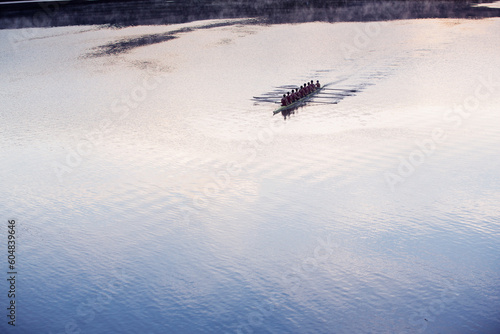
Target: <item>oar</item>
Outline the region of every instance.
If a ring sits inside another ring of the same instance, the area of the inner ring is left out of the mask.
[[[325,90],[333,90],[337,91],[352,92],[357,92],[357,90],[355,89],[349,89],[351,90],[345,89],[338,89],[326,88],[322,88]]]
[[[344,94],[340,93],[323,93],[325,94],[320,93],[315,95],[316,96],[352,96],[355,94],[349,93]]]
[[[347,93],[347,91],[345,94],[338,92],[339,93],[329,92],[331,93],[324,92],[326,93],[319,92],[321,93],[314,95],[316,96],[320,96],[324,95],[329,96],[352,96],[355,94],[351,93]]]
[[[329,102],[313,101],[308,101],[308,103],[313,103],[328,104],[338,104],[338,101],[334,102]]]
[[[348,96],[331,96],[329,97],[325,96],[323,97],[316,97],[313,99],[324,99],[328,100],[333,99],[343,99]]]

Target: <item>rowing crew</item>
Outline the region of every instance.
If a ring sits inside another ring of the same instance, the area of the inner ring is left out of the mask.
[[[281,104],[282,106],[286,106],[291,104],[297,101],[313,92],[321,87],[318,79],[315,85],[313,82],[313,80],[310,82],[301,86],[300,89],[292,89],[292,93],[288,92],[287,94],[283,94],[283,98],[281,100]]]

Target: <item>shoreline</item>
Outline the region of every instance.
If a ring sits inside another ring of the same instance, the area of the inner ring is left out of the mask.
[[[500,9],[477,5],[487,1],[458,1],[448,0],[426,1],[360,1],[348,2],[341,0],[330,2],[322,0],[310,1],[306,4],[293,0],[277,0],[270,2],[259,1],[255,2],[243,1],[237,2],[192,0],[183,2],[150,0],[146,1],[124,0],[118,2],[102,1],[60,1],[44,2],[8,1],[8,5],[0,3],[2,10],[0,14],[0,29],[6,29],[90,25],[108,25],[120,27],[143,25],[156,25],[175,24],[203,20],[255,17],[260,18],[262,22],[270,24],[297,23],[320,21],[327,22],[357,22],[431,18],[453,18],[476,19],[494,17],[500,17]]]

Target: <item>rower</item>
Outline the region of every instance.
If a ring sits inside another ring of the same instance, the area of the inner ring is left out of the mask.
[[[290,92],[287,92],[288,96],[287,94],[286,99],[287,105],[288,105],[292,103],[292,95],[291,97]]]
[[[293,93],[294,99],[294,101],[296,101],[300,99],[300,96],[298,92],[298,89],[295,89],[295,92]]]
[[[319,84],[319,80],[317,80],[316,87],[317,89],[321,87],[320,82]]]
[[[314,84],[313,80],[311,80],[310,84],[309,84],[312,89],[312,91],[315,91],[316,90],[316,86]]]
[[[301,86],[300,92],[301,98],[305,96],[307,94],[305,90],[305,87],[303,86]]]
[[[287,104],[286,94],[283,94],[283,98],[281,100],[281,106],[286,106]]]

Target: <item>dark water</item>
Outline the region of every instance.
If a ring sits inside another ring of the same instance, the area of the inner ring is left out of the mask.
[[[300,1],[290,0],[228,1],[193,0],[181,1],[146,0],[148,1],[63,1],[10,4],[0,5],[0,28],[40,27],[76,25],[100,25],[107,24],[118,26],[183,23],[199,20],[231,18],[258,17],[269,23],[291,23],[321,21],[332,22],[411,19],[416,18],[480,18],[500,16],[500,9],[472,6],[478,1],[357,1],[337,0],[333,1],[319,0]]]

